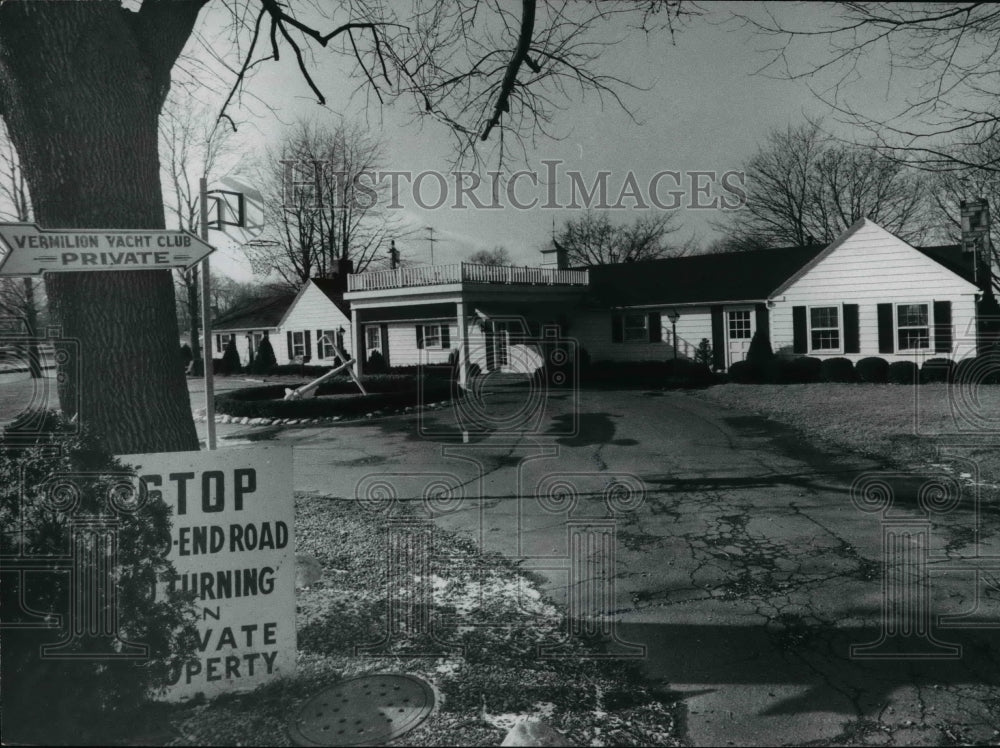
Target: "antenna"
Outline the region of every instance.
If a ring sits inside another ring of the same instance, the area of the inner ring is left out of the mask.
[[[434,228],[431,226],[426,226],[425,228],[429,233],[428,239],[430,244],[430,264],[434,266]]]

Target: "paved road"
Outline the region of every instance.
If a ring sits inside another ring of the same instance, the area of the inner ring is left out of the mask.
[[[223,445],[275,438],[295,444],[295,489],[340,497],[418,499],[436,484],[460,486],[463,503],[430,505],[440,526],[467,532],[486,550],[501,551],[543,574],[550,592],[607,639],[609,653],[640,656],[650,676],[666,682],[688,705],[688,736],[694,745],[986,743],[1000,736],[1000,637],[996,629],[924,627],[939,614],[974,610],[976,589],[983,594],[975,615],[963,622],[982,626],[1000,623],[1000,595],[985,582],[1000,575],[982,555],[999,554],[996,515],[986,515],[976,534],[969,489],[956,474],[940,477],[941,486],[959,486],[958,504],[940,525],[924,523],[915,498],[923,485],[940,510],[948,498],[933,493],[932,473],[896,477],[860,458],[820,452],[785,428],[678,393],[590,392],[579,397],[554,392],[544,401],[540,421],[505,435],[462,434],[456,414],[448,409],[333,428],[218,427]],[[850,485],[862,474],[880,478],[897,499],[889,514],[861,511],[852,501]],[[467,418],[515,425],[523,391],[487,395],[485,407]],[[851,656],[849,647],[878,641],[888,626],[915,634]],[[896,540],[899,553],[886,555],[886,537]]]

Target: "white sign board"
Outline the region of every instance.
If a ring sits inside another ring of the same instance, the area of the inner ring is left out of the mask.
[[[0,275],[34,275],[46,272],[73,272],[191,268],[214,250],[212,246],[189,232],[178,230],[122,230],[118,229],[96,230],[47,230],[30,223],[0,223],[0,243],[5,253],[0,262]]]
[[[262,447],[258,448],[123,456],[124,463],[134,465],[152,497],[156,491],[173,510],[171,559],[180,575],[179,588],[197,593],[199,648],[196,661],[186,664],[164,698],[173,701],[189,698],[200,692],[209,698],[229,691],[255,688],[277,677],[293,675],[296,661],[294,522],[291,449],[286,447]]]

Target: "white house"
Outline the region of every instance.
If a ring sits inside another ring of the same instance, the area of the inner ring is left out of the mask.
[[[983,298],[992,303],[988,273],[980,272],[978,283],[972,255],[955,246],[915,248],[866,219],[861,219],[829,245],[691,256],[578,269],[497,267],[468,264],[417,267],[349,275],[347,294],[358,348],[366,361],[376,350],[393,366],[446,362],[450,354],[488,370],[531,370],[541,364],[537,348],[526,341],[548,323],[557,324],[562,335],[575,339],[593,360],[632,361],[692,358],[703,340],[711,347],[713,368],[723,370],[745,357],[755,331],[766,328],[773,348],[779,354],[858,359],[869,356],[920,362],[935,355],[957,359],[976,349]]]
[[[230,311],[214,320],[212,327],[212,357],[221,358],[230,339],[235,339],[242,366],[247,366],[252,354],[256,353],[262,339],[267,336],[272,344],[278,363],[283,363],[287,360],[279,355],[279,346],[284,347],[279,330],[279,323],[296,297],[290,293],[276,293],[261,299],[257,299]]]
[[[350,357],[354,349],[350,332],[351,326],[349,307],[344,299],[345,281],[335,277],[331,279],[310,279],[301,289],[277,324],[280,341],[272,341],[278,363],[286,363],[290,361],[305,360],[318,365],[333,365],[335,357],[334,342]]]

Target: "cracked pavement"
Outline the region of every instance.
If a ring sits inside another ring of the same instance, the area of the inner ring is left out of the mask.
[[[933,517],[921,510],[918,495],[941,471],[936,467],[905,472],[856,456],[814,447],[790,429],[679,393],[623,392],[550,393],[543,420],[534,433],[461,437],[450,409],[330,428],[277,429],[268,436],[295,444],[295,489],[351,498],[367,476],[388,478],[399,500],[418,500],[432,476],[447,476],[465,498],[460,507],[434,516],[441,526],[470,533],[485,551],[500,551],[540,574],[551,597],[593,624],[612,653],[635,655],[640,644],[647,676],[666,684],[687,706],[686,736],[692,745],[927,745],[1000,743],[1000,514],[995,493],[977,507],[966,484],[953,508],[942,498]],[[852,500],[851,485],[859,475],[877,476],[894,496],[888,511],[864,511]],[[614,490],[637,479],[645,491],[615,497]],[[253,430],[219,428],[235,444]],[[589,531],[614,543],[578,546]],[[435,439],[420,437],[416,419],[434,426]],[[494,393],[500,411],[505,394]],[[942,623],[938,615],[961,616]]]

